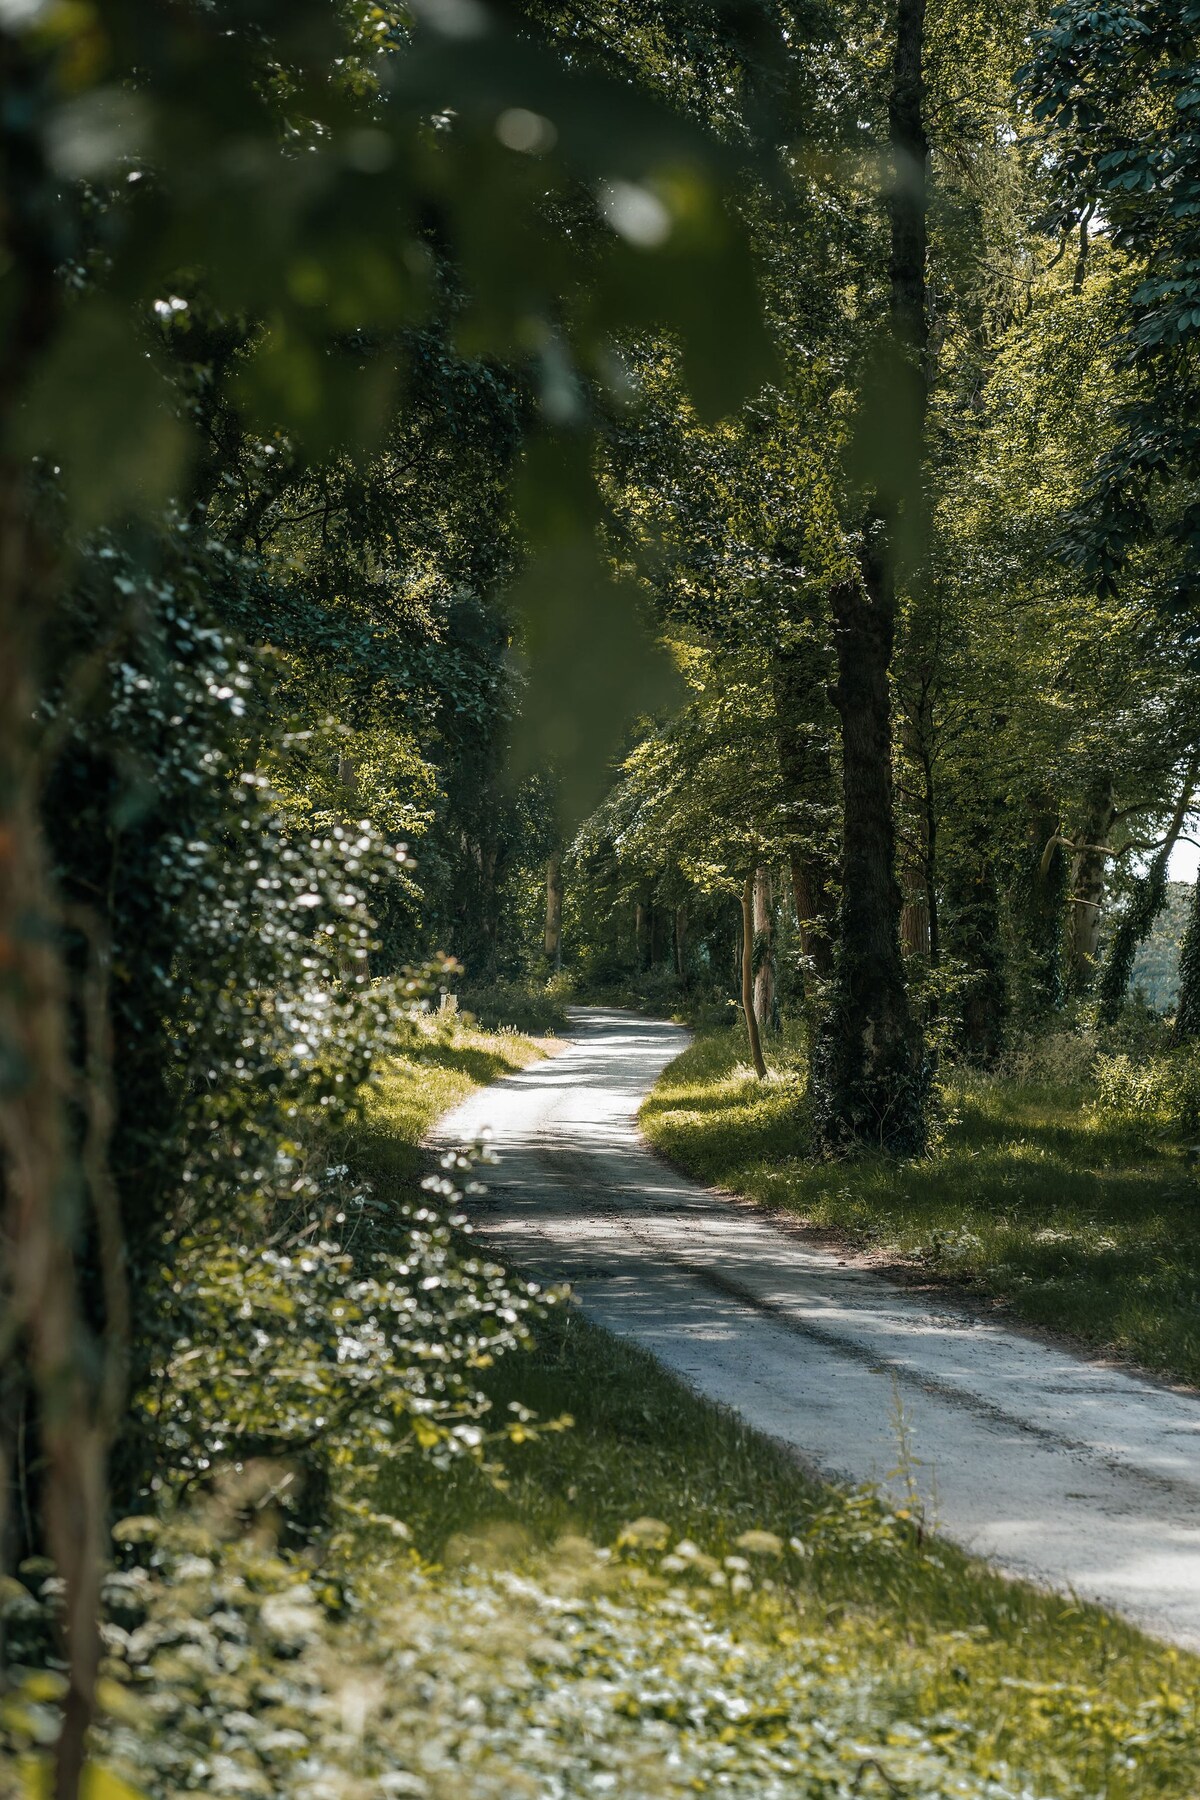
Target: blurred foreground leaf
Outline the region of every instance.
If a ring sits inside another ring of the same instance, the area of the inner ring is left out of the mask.
[[[648,634],[640,615],[638,590],[630,583],[609,580],[590,544],[579,540],[549,547],[534,559],[514,590],[513,601],[522,623],[522,642],[529,669],[528,685],[516,730],[513,759],[520,773],[551,763],[561,776],[564,811],[573,819],[583,815],[604,789],[610,762],[628,725],[641,713],[669,704],[677,695],[677,679],[666,653]]]

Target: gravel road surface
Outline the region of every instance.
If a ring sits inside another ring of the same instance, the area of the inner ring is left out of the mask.
[[[662,1070],[689,1042],[683,1028],[616,1010],[579,1008],[562,1052],[475,1095],[438,1124],[435,1143],[469,1142],[487,1129],[501,1158],[478,1205],[477,1227],[494,1251],[533,1274],[572,1282],[590,1319],[646,1347],[695,1389],[726,1405],[830,1476],[899,1491],[897,1399],[914,1455],[917,1481],[938,1531],[1015,1574],[1100,1603],[1160,1636],[1200,1651],[1200,1400],[1021,1335],[812,1248],[785,1224],[673,1174],[648,1148],[636,1128],[638,1106]]]

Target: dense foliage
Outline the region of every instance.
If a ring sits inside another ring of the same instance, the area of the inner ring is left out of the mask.
[[[308,1645],[290,1575],[356,1504],[347,1472],[413,1451],[489,1465],[496,1444],[538,1429],[522,1407],[497,1424],[479,1374],[527,1341],[545,1295],[474,1254],[459,1205],[470,1162],[381,1190],[361,1152],[372,1084],[389,1057],[452,1054],[455,992],[487,1023],[553,1027],[577,989],[741,1013],[759,1075],[799,1020],[806,1077],[779,1086],[789,1155],[798,1160],[934,1154],[939,1070],[990,1066],[1049,1031],[1081,1040],[1111,1108],[1142,1130],[1195,1134],[1200,924],[1182,935],[1175,1034],[1138,1062],[1111,1035],[1171,899],[1170,868],[1200,781],[1196,641],[1196,8],[959,0],[629,0],[176,2],[25,0],[0,12],[0,1180],[4,1204],[0,1552],[14,1632],[53,1562],[34,1742],[53,1749],[56,1800],[80,1793],[101,1664],[100,1589],[113,1514],[171,1519],[170,1579],[147,1575],[141,1615],[164,1619],[206,1574],[183,1514],[252,1469],[237,1529],[271,1513],[262,1578]],[[258,1541],[220,1552],[250,1587]],[[678,1654],[708,1627],[680,1601]],[[459,1595],[465,1629],[496,1600]]]

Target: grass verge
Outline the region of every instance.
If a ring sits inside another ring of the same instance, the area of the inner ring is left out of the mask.
[[[508,1616],[505,1680],[535,1694],[525,1741],[509,1745],[522,1793],[614,1794],[630,1800],[661,1794],[971,1796],[1122,1800],[1148,1795],[1192,1796],[1200,1733],[1200,1665],[1095,1611],[1001,1579],[870,1494],[842,1494],[809,1479],[782,1450],[681,1386],[645,1354],[567,1314],[541,1328],[537,1349],[496,1368],[492,1400],[574,1413],[574,1429],[512,1450],[503,1492],[466,1467],[438,1474],[414,1463],[395,1465],[378,1478],[379,1499],[409,1520],[448,1636],[480,1629],[475,1608],[501,1606]],[[561,1789],[537,1767],[548,1751]]]
[[[482,1592],[513,1610],[509,1654],[540,1695],[518,1763],[529,1794],[559,1791],[536,1773],[544,1757],[567,1793],[821,1795],[1121,1796],[1193,1794],[1200,1711],[1200,1662],[1158,1645],[1100,1612],[1006,1581],[952,1547],[930,1538],[898,1497],[842,1493],[812,1479],[780,1448],[681,1385],[650,1357],[566,1311],[544,1321],[532,1352],[504,1360],[487,1378],[493,1408],[573,1415],[573,1428],[511,1448],[500,1486],[464,1464],[441,1472],[401,1459],[374,1478],[376,1503],[407,1520],[450,1632],[465,1628]],[[531,1655],[517,1618],[543,1640]]]
[[[425,1173],[429,1162],[421,1144],[437,1118],[480,1088],[531,1064],[554,1047],[551,1042],[526,1035],[508,1025],[489,1030],[469,1018],[458,1016],[438,1021],[408,1055],[389,1058],[376,1072],[363,1097],[363,1115],[345,1147],[374,1182],[396,1186],[411,1185]]]
[[[1082,1085],[1023,1082],[958,1072],[949,1079],[945,1139],[934,1156],[907,1164],[867,1158],[852,1164],[814,1164],[803,1155],[802,1062],[798,1044],[786,1041],[776,1049],[772,1079],[759,1084],[747,1066],[740,1032],[705,1032],[664,1074],[642,1110],[641,1123],[652,1144],[689,1174],[841,1233],[855,1246],[876,1249],[1005,1306],[1013,1317],[1186,1382],[1200,1384],[1200,1198],[1196,1176],[1177,1149],[1149,1144],[1138,1124],[1103,1113]]]
[[[781,1449],[680,1385],[648,1356],[558,1309],[540,1325],[533,1349],[498,1361],[486,1374],[493,1413],[519,1422],[496,1479],[461,1460],[441,1469],[413,1452],[340,1472],[359,1508],[329,1539],[285,1556],[255,1519],[281,1475],[273,1466],[232,1470],[201,1505],[171,1521],[128,1519],[116,1533],[131,1562],[115,1576],[106,1718],[97,1738],[96,1793],[164,1800],[189,1792],[237,1793],[251,1800],[655,1800],[708,1794],[734,1800],[1192,1800],[1200,1738],[1200,1664],[1093,1610],[1006,1581],[925,1533],[908,1506],[869,1493],[841,1493],[808,1477]],[[458,1025],[379,1074],[354,1156],[371,1164],[380,1199],[408,1191],[428,1124],[479,1082],[532,1060],[535,1043]],[[40,1791],[14,1762],[10,1784],[0,1757],[0,1796]],[[535,1418],[574,1414],[570,1431],[540,1433]],[[380,1513],[405,1518],[411,1536],[399,1541]],[[24,1703],[35,1733],[40,1677]]]

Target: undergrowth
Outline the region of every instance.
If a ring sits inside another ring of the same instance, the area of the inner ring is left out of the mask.
[[[1105,1093],[1087,1064],[997,1077],[956,1070],[945,1081],[943,1138],[935,1155],[905,1164],[868,1157],[849,1163],[815,1163],[805,1155],[802,1053],[797,1040],[775,1046],[772,1078],[759,1084],[745,1064],[744,1038],[735,1031],[705,1032],[664,1074],[641,1112],[642,1127],[659,1150],[694,1176],[833,1229],[857,1247],[880,1249],[1002,1304],[1013,1316],[1190,1383],[1200,1382],[1200,1185],[1184,1144],[1147,1128],[1147,1111],[1101,1103]]]
[[[568,1028],[567,1008],[574,996],[574,980],[567,972],[560,972],[547,977],[504,980],[466,985],[458,992],[459,1005],[469,1018],[487,1032],[507,1028],[537,1036],[560,1034]]]
[[[537,1324],[532,1346],[481,1373],[499,1436],[492,1472],[462,1457],[439,1469],[409,1441],[406,1454],[380,1443],[336,1471],[345,1505],[302,1549],[282,1550],[276,1516],[287,1466],[262,1460],[222,1470],[186,1509],[121,1522],[106,1598],[105,1658],[89,1800],[235,1793],[249,1800],[653,1800],[710,1794],[757,1800],[1189,1800],[1199,1744],[1200,1664],[1091,1609],[1005,1580],[928,1534],[901,1469],[893,1493],[843,1492],[814,1481],[780,1448],[682,1386],[651,1358],[557,1307]],[[479,1083],[537,1055],[530,1040],[445,1023],[378,1073],[347,1151],[383,1205],[405,1203],[432,1118]],[[52,1666],[31,1667],[10,1686],[2,1726],[11,1755],[0,1761],[0,1796],[44,1794],[43,1730],[64,1677]],[[37,1608],[56,1604],[55,1583],[33,1568],[0,1597],[12,1657],[38,1633]],[[536,1423],[566,1414],[572,1428],[548,1432]]]

